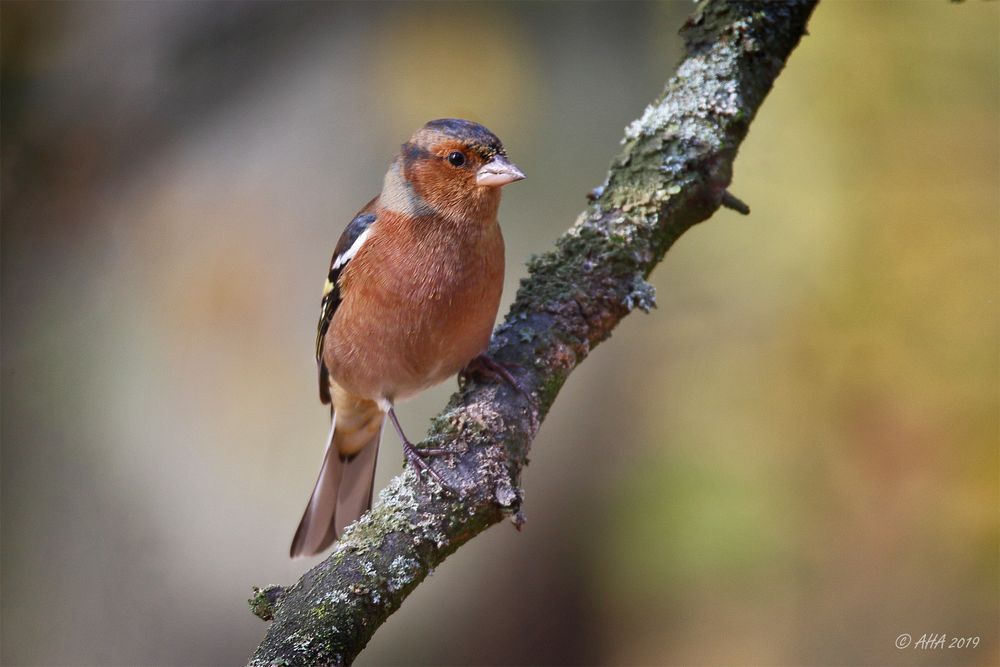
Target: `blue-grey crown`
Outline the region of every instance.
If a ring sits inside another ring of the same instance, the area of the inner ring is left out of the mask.
[[[425,129],[433,130],[469,144],[490,149],[494,152],[503,152],[503,146],[498,137],[481,124],[462,119],[446,118],[429,121],[424,125]]]

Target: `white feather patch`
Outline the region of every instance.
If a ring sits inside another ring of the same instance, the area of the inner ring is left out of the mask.
[[[337,269],[343,266],[355,256],[369,236],[373,225],[369,225],[358,237],[350,247],[350,248],[335,259],[331,269]]]

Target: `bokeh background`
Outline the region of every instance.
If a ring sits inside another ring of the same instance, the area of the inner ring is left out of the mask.
[[[398,145],[425,120],[446,115],[477,118],[498,133],[530,179],[507,190],[501,214],[508,245],[508,303],[530,254],[546,249],[583,207],[585,192],[602,181],[625,126],[659,93],[681,50],[677,30],[692,7],[689,3],[543,4],[26,3],[3,0],[2,32],[2,662],[11,665],[224,665],[244,662],[266,629],[245,607],[251,585],[293,582],[309,563],[288,561],[286,551],[321,458],[327,415],[317,401],[312,346],[320,293],[332,247],[349,218],[374,194]],[[828,2],[817,9],[809,31],[752,127],[736,165],[732,190],[753,206],[749,219],[724,210],[683,237],[653,276],[660,308],[628,319],[570,379],[538,437],[526,476],[525,530],[496,526],[451,557],[379,632],[358,662],[363,665],[782,664],[998,664],[998,292],[1000,288],[1000,6],[996,3]],[[981,638],[974,650],[898,651],[894,638],[933,632]],[[400,413],[408,431],[419,435],[454,387],[450,383],[404,406]],[[399,443],[388,437],[377,484],[400,469]]]

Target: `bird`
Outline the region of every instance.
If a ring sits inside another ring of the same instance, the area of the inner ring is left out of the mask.
[[[334,250],[322,296],[315,351],[321,403],[330,405],[330,428],[320,472],[290,547],[291,558],[319,555],[338,539],[346,527],[370,508],[380,439],[387,415],[402,442],[406,461],[444,485],[425,459],[443,451],[416,448],[400,428],[394,405],[471,367],[512,379],[510,373],[486,353],[501,300],[504,274],[504,243],[497,217],[502,186],[525,179],[524,173],[509,160],[501,140],[483,125],[464,119],[444,118],[427,122],[406,141],[385,175],[380,193],[365,205],[347,225]]]

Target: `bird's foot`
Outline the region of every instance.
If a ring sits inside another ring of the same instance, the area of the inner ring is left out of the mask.
[[[538,406],[536,399],[518,379],[513,375],[508,367],[494,359],[487,353],[482,353],[471,360],[461,372],[461,376],[466,380],[473,375],[478,375],[496,380],[503,380],[528,400],[531,406],[530,414],[533,430],[537,427],[536,417]]]
[[[447,491],[453,492],[456,490],[444,481],[441,475],[433,468],[427,459],[436,456],[453,453],[449,450],[437,448],[418,448],[408,440],[403,439],[403,450],[407,461],[416,469],[418,473],[425,472],[441,487]]]
[[[405,459],[419,472],[427,472],[439,486],[450,492],[456,491],[451,486],[447,484],[438,472],[434,470],[427,459],[436,456],[453,453],[449,450],[440,448],[418,448],[406,437],[396,416],[394,409],[390,408],[388,412],[391,421],[402,443]]]

